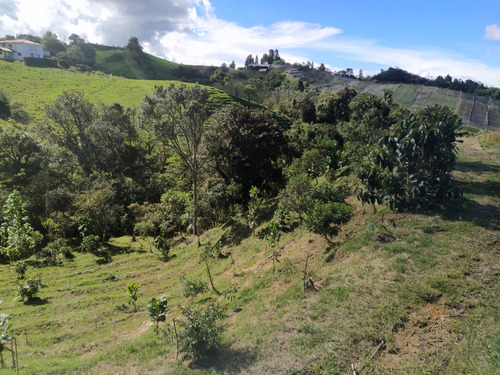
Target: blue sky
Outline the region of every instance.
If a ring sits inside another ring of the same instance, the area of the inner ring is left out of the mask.
[[[279,50],[282,57],[291,62],[306,62],[323,63],[332,70],[351,68],[357,71],[362,68],[365,74],[374,74],[393,65],[423,76],[451,75],[456,78],[477,80],[492,86],[500,87],[500,0],[378,0],[321,1],[317,0],[288,1],[184,0],[3,0],[0,4],[0,35],[30,32],[40,36],[47,30],[53,31],[63,40],[74,32],[91,42],[124,46],[130,36],[136,36],[148,52],[179,63],[217,65],[234,61],[241,66],[248,54],[261,55],[271,48]]]

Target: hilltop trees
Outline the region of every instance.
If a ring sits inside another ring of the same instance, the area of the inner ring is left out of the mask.
[[[69,60],[72,65],[80,64],[84,64],[92,66],[95,64],[96,53],[93,47],[86,43],[83,38],[82,38],[76,34],[72,34],[68,39],[70,40],[70,45],[64,50],[63,50],[57,54],[58,57]],[[49,39],[48,40],[49,44],[57,46],[57,42],[54,40],[57,39],[56,35],[49,32],[45,33]]]
[[[45,50],[49,51],[51,56],[55,56],[59,53],[64,52],[66,49],[65,45],[58,39],[58,36],[50,31],[48,31],[43,35],[42,40],[42,44]]]

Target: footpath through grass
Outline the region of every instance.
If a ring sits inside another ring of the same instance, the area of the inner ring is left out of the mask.
[[[201,236],[202,245],[223,239],[223,253],[231,251],[235,264],[228,258],[219,260],[213,267],[212,273],[217,290],[224,291],[233,283],[238,285],[236,304],[242,310],[235,313],[231,302],[210,291],[193,300],[182,297],[179,277],[186,275],[208,281],[204,264],[200,263],[196,240],[182,237],[171,251],[173,259],[165,263],[149,250],[148,240],[132,241],[129,236],[110,241],[111,263],[102,263],[90,255],[76,252],[74,260],[63,260],[63,266],[40,268],[33,258],[27,275],[39,275],[44,285],[39,294],[40,300],[31,305],[16,301],[18,279],[8,265],[0,265],[1,312],[10,314],[11,330],[17,338],[21,374],[353,374],[352,367],[362,374],[497,374],[500,369],[500,263],[500,165],[499,148],[482,150],[478,138],[466,138],[462,144],[455,176],[463,188],[465,199],[426,213],[393,213],[379,207],[377,212],[350,199],[356,210],[355,218],[343,229],[334,245],[329,247],[321,238],[295,226],[284,233],[280,241],[281,253],[279,271],[273,272],[266,241],[258,236],[265,222],[252,235],[243,220],[236,219],[229,225],[214,229]],[[180,305],[203,306],[208,301],[217,301],[227,308],[228,315],[224,349],[201,362],[175,361],[175,343],[167,332],[174,317],[180,318]],[[169,311],[162,335],[155,337],[145,310],[150,298],[162,295],[169,299]],[[126,284],[140,283],[137,312],[127,303]],[[304,291],[304,270],[308,284],[315,286]],[[10,357],[4,352],[5,365],[10,367]],[[10,374],[13,370],[5,368],[0,373]]]

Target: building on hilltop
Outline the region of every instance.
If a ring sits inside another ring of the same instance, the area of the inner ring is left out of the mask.
[[[7,60],[18,60],[23,61],[24,57],[39,58],[43,58],[51,56],[48,51],[44,50],[42,45],[28,40],[22,39],[17,39],[15,40],[0,40],[0,59]]]

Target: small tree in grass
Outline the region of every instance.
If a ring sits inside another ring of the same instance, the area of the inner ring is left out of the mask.
[[[279,259],[278,259],[281,254],[278,250],[278,244],[280,239],[281,233],[280,223],[274,220],[269,221],[267,240],[266,239],[267,244],[271,249],[272,251],[268,258],[272,259],[273,263],[273,273],[275,270],[275,263],[278,262],[279,264]]]
[[[159,323],[166,321],[167,305],[167,301],[166,297],[162,296],[158,298],[152,298],[150,302],[147,306],[147,310],[151,321],[151,325],[155,325],[154,331],[157,336],[159,333]]]
[[[27,258],[32,255],[43,237],[39,232],[34,230],[30,225],[21,195],[18,191],[13,191],[8,197],[3,207],[3,214],[0,218],[0,256],[6,256],[11,261]]]
[[[181,279],[181,287],[183,296],[188,297],[194,297],[201,293],[208,291],[208,287],[206,283],[200,279],[194,278],[190,278],[183,276]]]
[[[229,287],[224,291],[224,297],[229,301],[232,303],[233,309],[235,311],[237,310],[236,305],[236,301],[237,297],[236,297],[238,290],[238,286],[232,283],[231,283]]]
[[[249,193],[250,197],[250,200],[248,204],[248,215],[247,213],[248,220],[248,224],[253,233],[256,226],[257,228],[258,219],[261,209],[262,203],[262,199],[259,195],[259,190],[256,186],[252,186]]]
[[[40,278],[27,278],[23,283],[19,285],[18,290],[18,297],[20,297],[22,301],[27,302],[32,302],[36,297],[38,293],[41,286],[42,286]]]
[[[201,251],[200,255],[200,259],[205,263],[208,277],[212,288],[217,294],[221,293],[215,288],[210,270],[210,266],[216,262],[220,254],[222,244],[220,241],[212,245],[204,246]]]
[[[134,311],[137,311],[137,309],[138,291],[141,285],[141,284],[136,283],[132,283],[132,284],[127,285],[127,294],[129,297],[129,304],[133,304],[134,308]]]
[[[201,359],[202,357],[219,349],[222,342],[222,334],[225,330],[225,326],[220,321],[226,318],[226,314],[223,308],[215,304],[211,303],[204,308],[196,309],[188,306],[181,308],[184,319],[178,323],[184,330],[179,333],[180,351],[191,357],[195,360]]]
[[[11,270],[12,268],[16,273],[18,277],[18,279],[24,279],[27,268],[27,266],[28,266],[26,262],[22,260],[15,262],[13,266],[11,266]]]
[[[161,254],[161,259],[164,261],[168,261],[170,258],[169,254],[171,246],[171,244],[169,240],[164,237],[160,235],[160,236],[155,237],[154,242],[156,249],[160,251],[162,255]]]

